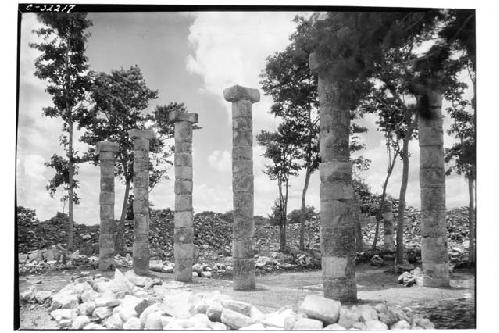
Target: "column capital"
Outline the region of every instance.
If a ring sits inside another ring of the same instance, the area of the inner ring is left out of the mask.
[[[98,155],[102,152],[118,152],[119,150],[119,144],[115,142],[107,141],[99,141],[97,145],[96,146],[96,154],[98,154]]]
[[[155,135],[153,130],[147,130],[133,129],[128,131],[129,136],[133,139],[138,138],[148,139],[152,139],[156,136]]]
[[[198,114],[196,113],[188,113],[176,111],[172,111],[169,115],[169,120],[173,122],[187,121],[188,122],[193,123],[197,123],[198,121]]]
[[[226,101],[233,102],[237,102],[241,100],[247,100],[253,103],[260,101],[260,94],[258,89],[250,88],[243,87],[239,85],[234,85],[233,87],[227,88],[223,90],[223,95]]]

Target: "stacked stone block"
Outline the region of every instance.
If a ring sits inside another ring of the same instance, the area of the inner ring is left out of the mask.
[[[252,126],[252,104],[260,100],[259,90],[236,85],[223,91],[224,98],[232,104],[232,123],[233,133],[232,166],[233,177],[232,181],[233,189],[233,203],[234,211],[233,234],[233,290],[251,290],[255,288],[254,236],[255,228],[253,217],[254,203],[254,194],[252,148],[253,141]]]
[[[114,205],[115,198],[114,181],[115,153],[119,151],[119,144],[107,141],[100,141],[96,148],[96,153],[99,157],[100,167],[100,222],[99,245],[99,257],[98,266],[100,270],[112,270],[115,266],[114,260],[115,244],[114,240],[115,234]]]
[[[133,264],[134,272],[139,275],[144,275],[148,273],[149,267],[149,246],[148,242],[149,220],[148,194],[149,186],[149,160],[148,156],[149,150],[149,140],[154,138],[154,132],[151,130],[134,130],[129,130],[129,135],[134,141],[134,176],[133,180],[134,186],[134,201],[133,205],[134,213],[134,233],[133,256]]]
[[[174,247],[175,269],[175,277],[177,281],[188,282],[192,281],[192,267],[194,259],[194,236],[192,200],[193,180],[192,155],[192,125],[198,121],[198,115],[195,113],[188,113],[172,112],[169,116],[171,121],[175,122],[175,154],[174,158],[175,176],[175,183],[174,187],[175,197],[174,230]]]

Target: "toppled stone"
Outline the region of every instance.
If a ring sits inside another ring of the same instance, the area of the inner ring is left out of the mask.
[[[359,322],[361,316],[356,307],[352,307],[354,308],[342,308],[340,309],[340,313],[338,321],[338,324],[346,329],[348,329],[352,327],[354,323]]]
[[[79,330],[83,329],[86,325],[90,323],[90,320],[88,316],[77,316],[77,317],[73,319],[71,328],[75,330]]]
[[[339,314],[341,306],[340,302],[317,295],[307,295],[302,303],[299,308],[300,311],[306,314],[309,318],[313,319],[317,319],[325,322],[329,324],[335,323],[339,318]]]
[[[377,320],[378,320],[378,316],[377,312],[372,306],[368,305],[359,305],[361,306],[357,306],[357,311],[358,309],[362,321]]]
[[[120,305],[121,301],[113,297],[115,296],[109,293],[105,295],[104,296],[95,298],[94,303],[95,303],[95,307],[114,307]]]
[[[222,323],[226,324],[228,326],[233,329],[240,329],[240,328],[249,326],[255,323],[255,321],[251,318],[250,317],[240,313],[232,310],[228,308],[224,308],[222,312],[221,319]]]
[[[216,323],[212,323],[211,326],[212,330],[227,330],[228,328],[225,324],[218,322],[214,322]]]
[[[246,316],[251,316],[252,305],[248,303],[229,299],[225,299],[227,300],[222,300],[222,305],[225,309],[229,309],[242,314]]]
[[[93,290],[87,290],[83,292],[80,297],[83,303],[84,302],[88,302],[93,301],[98,297],[99,297],[99,293]]]
[[[146,299],[139,298],[131,295],[126,295],[122,300],[119,311],[121,318],[125,321],[132,317],[137,317],[148,307],[148,303]]]

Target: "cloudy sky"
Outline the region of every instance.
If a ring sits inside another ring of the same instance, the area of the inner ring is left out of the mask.
[[[222,98],[222,90],[236,84],[260,89],[259,74],[264,69],[267,56],[284,49],[289,42],[288,37],[294,30],[293,17],[298,13],[284,12],[261,13],[208,12],[204,13],[90,13],[89,17],[93,23],[87,49],[90,67],[95,71],[109,71],[137,64],[142,70],[148,87],[159,90],[159,98],[150,103],[149,112],[156,106],[175,101],[185,103],[189,111],[198,113],[201,130],[195,131],[193,148],[194,166],[194,183],[193,204],[196,212],[207,210],[222,212],[232,209],[231,172],[231,142],[230,105]],[[58,141],[62,125],[61,120],[42,117],[42,107],[50,105],[50,97],[45,91],[45,83],[34,77],[34,60],[38,54],[27,45],[36,38],[31,32],[38,24],[34,14],[23,14],[21,29],[20,89],[16,168],[17,204],[35,209],[40,220],[48,219],[63,209],[60,199],[61,191],[53,200],[44,188],[54,172],[43,165],[53,153],[62,153]],[[361,123],[370,129],[362,138],[367,148],[361,153],[372,161],[371,169],[363,175],[373,191],[380,193],[386,170],[385,142],[381,133],[376,131],[375,117],[365,117]],[[79,172],[81,205],[75,206],[75,219],[77,223],[93,224],[98,223],[99,168],[91,165],[81,165]],[[262,173],[266,161],[262,156],[262,148],[254,146],[255,215],[267,215],[277,194],[277,186]],[[272,100],[261,92],[261,101],[253,105],[254,135],[262,130],[275,128],[278,122],[268,112]],[[447,178],[447,208],[468,205],[467,185],[463,177],[454,175]],[[418,144],[413,142],[410,149],[412,154],[407,199],[410,205],[419,207],[419,157]],[[164,180],[151,193],[150,198],[156,208],[173,208],[173,180]],[[290,210],[299,208],[303,178],[303,173],[291,181]],[[319,172],[312,176],[307,203],[319,208]],[[401,177],[401,161],[398,161],[388,187],[389,195],[398,196]],[[116,179],[116,194],[115,215],[119,216],[125,186]],[[450,147],[454,140],[446,135],[444,147]],[[78,151],[86,150],[85,144],[77,143]],[[445,118],[445,131],[451,121]],[[173,169],[167,174],[173,179]]]

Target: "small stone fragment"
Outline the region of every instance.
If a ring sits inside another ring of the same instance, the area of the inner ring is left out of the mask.
[[[240,328],[249,326],[255,323],[255,321],[251,318],[238,312],[232,310],[228,308],[224,308],[222,312],[221,319],[222,323],[226,324],[228,326],[233,329],[240,329]]]

